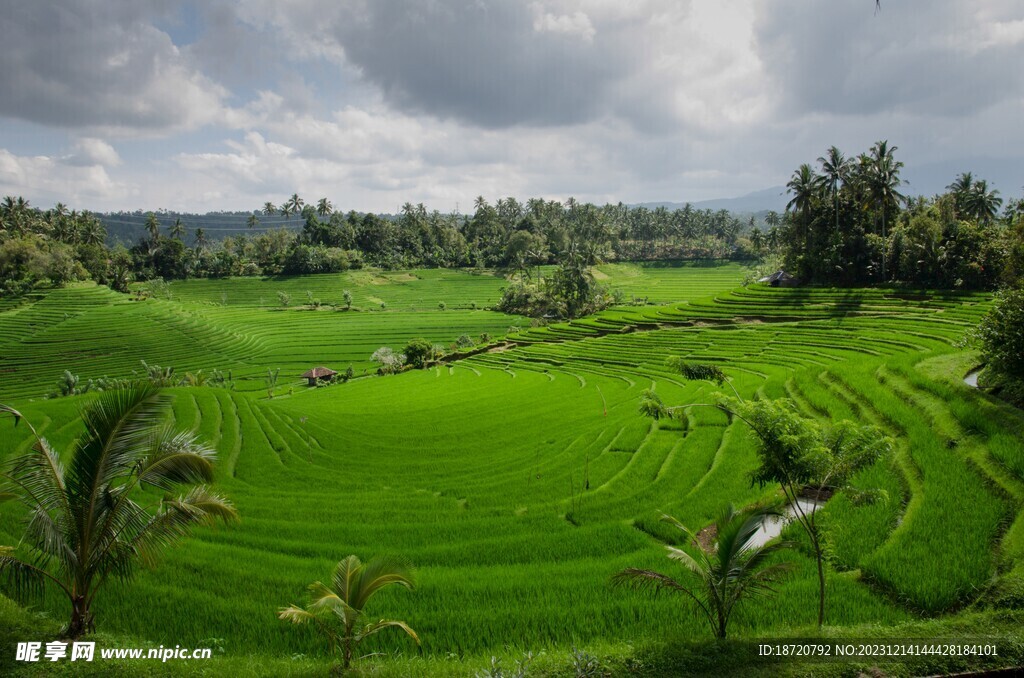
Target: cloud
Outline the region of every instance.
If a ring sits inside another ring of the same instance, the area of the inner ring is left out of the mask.
[[[587,14],[578,10],[570,14],[557,15],[550,12],[546,12],[540,2],[534,2],[530,5],[534,16],[533,21],[533,29],[537,32],[549,32],[575,35],[588,42],[592,41],[596,32]]]
[[[7,195],[22,195],[30,197],[35,205],[44,206],[60,201],[78,207],[100,204],[108,205],[116,201],[120,201],[133,194],[130,187],[111,178],[102,164],[81,164],[69,163],[64,159],[45,156],[18,156],[5,149],[0,149],[0,193]]]
[[[35,0],[30,3],[16,3],[6,6],[0,28],[0,60],[4,65],[0,72],[0,114],[50,126],[104,130],[112,134],[151,134],[193,128],[218,119],[226,92],[189,63],[167,34],[153,26],[152,19],[160,14],[158,2],[104,3],[69,3],[56,0]]]
[[[1024,72],[1018,66],[1024,59],[1024,6],[1016,0],[991,0],[982,4],[955,0],[936,0],[923,7],[911,3],[885,2],[880,13],[864,12],[863,3],[825,3],[814,0],[782,0],[760,6],[756,37],[761,56],[767,65],[783,114],[804,116],[819,113],[852,116],[900,112],[924,117],[967,116],[1011,98],[1020,98],[1024,92]]]
[[[121,164],[121,159],[116,150],[108,143],[100,139],[87,137],[81,139],[74,145],[71,154],[61,159],[64,163],[72,166],[85,167],[97,165],[112,167]]]

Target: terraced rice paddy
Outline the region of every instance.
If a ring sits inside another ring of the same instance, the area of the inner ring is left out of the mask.
[[[250,389],[175,388],[175,419],[211,440],[220,453],[219,488],[236,502],[243,518],[239,526],[203,531],[169,554],[157,573],[144,573],[131,587],[98,601],[97,617],[109,628],[182,645],[218,636],[229,653],[288,654],[319,651],[314,639],[275,620],[275,608],[302,599],[304,588],[349,552],[365,557],[387,551],[405,554],[420,567],[421,587],[414,593],[382,594],[374,611],[410,622],[424,641],[424,652],[481,654],[510,645],[524,649],[707,633],[677,599],[647,597],[609,586],[609,577],[624,566],[670,568],[652,536],[662,511],[700,528],[726,503],[777,502],[775,488],[751,486],[747,475],[756,462],[749,432],[716,410],[693,408],[684,422],[652,422],[636,413],[639,394],[653,385],[668,403],[706,402],[716,387],[705,382],[683,382],[664,367],[669,354],[720,365],[743,396],[790,397],[809,415],[876,422],[897,439],[897,454],[860,474],[858,485],[887,490],[887,501],[856,506],[840,494],[823,508],[831,557],[828,623],[886,623],[958,610],[999,573],[1024,563],[1024,418],[961,383],[969,364],[954,345],[987,308],[984,295],[739,287],[739,268],[707,269],[686,267],[646,273],[674,304],[616,309],[571,323],[526,329],[507,338],[515,344],[435,368],[319,389],[295,388],[293,395],[267,400],[257,379],[270,366],[295,371],[315,363],[364,365],[372,349],[420,334],[439,341],[486,331],[499,336],[516,320],[468,306],[494,303],[501,280],[459,273],[424,273],[422,291],[410,280],[352,290],[360,307],[370,296],[386,298],[387,312],[274,310],[268,300],[283,281],[201,281],[173,286],[173,299],[133,303],[99,288],[63,290],[0,315],[0,398],[17,405],[59,446],[74,438],[80,397],[34,402],[70,360],[83,376],[122,374],[140,359],[190,370],[216,367],[252,377]],[[774,598],[739,610],[736,633],[773,633],[814,624],[817,596],[813,560],[793,552],[794,571]],[[0,544],[17,537],[11,508],[0,514]],[[403,638],[381,635],[376,649],[410,651]],[[3,422],[5,453],[25,443]],[[311,289],[322,281],[301,278],[288,284]],[[321,296],[337,284],[324,278]]]

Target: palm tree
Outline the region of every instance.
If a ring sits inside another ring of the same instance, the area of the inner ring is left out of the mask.
[[[998,196],[999,191],[995,189],[989,190],[986,180],[977,180],[972,187],[969,194],[970,213],[981,223],[988,224],[995,218],[1003,202]]]
[[[364,617],[363,609],[371,597],[384,587],[394,584],[410,589],[415,589],[415,568],[402,557],[376,557],[364,564],[356,555],[350,555],[337,564],[330,586],[317,581],[309,586],[310,601],[306,609],[295,605],[279,609],[278,618],[298,624],[310,622],[327,637],[331,652],[342,646],[344,669],[350,666],[355,648],[362,640],[386,628],[395,627],[405,632],[419,645],[419,637],[404,621],[382,620],[362,625]]]
[[[148,383],[138,383],[104,393],[81,412],[86,431],[79,437],[70,456],[59,454],[29,425],[35,444],[31,451],[6,463],[0,475],[7,485],[0,490],[1,498],[18,499],[31,513],[20,547],[0,547],[0,571],[21,593],[52,583],[68,597],[72,615],[64,634],[73,639],[94,628],[92,605],[99,590],[108,579],[131,580],[137,561],[152,565],[162,549],[185,536],[194,525],[237,520],[237,513],[229,501],[211,491],[204,483],[212,481],[215,452],[201,443],[190,431],[175,431],[165,421],[171,400]],[[168,496],[140,504],[137,489],[145,487],[157,489]],[[14,416],[17,424],[23,416],[12,408],[0,404],[0,411]],[[169,494],[180,486],[194,486],[186,493],[175,498]]]
[[[289,199],[286,204],[291,212],[297,214],[301,212],[305,202],[296,192]]]
[[[832,195],[834,201],[836,232],[839,228],[838,190],[841,184],[845,183],[849,168],[849,162],[837,147],[831,146],[824,157],[819,157],[817,161],[821,164],[822,174],[819,181],[822,188]]]
[[[974,188],[974,180],[972,172],[963,172],[949,185],[946,188],[953,194],[954,202],[958,213],[967,214],[971,194]]]
[[[286,219],[290,219],[290,217],[293,212],[290,203],[283,203],[279,210],[280,214]]]
[[[160,239],[160,224],[158,219],[154,213],[151,212],[146,215],[145,227],[150,237],[150,240],[155,243]]]
[[[884,242],[886,238],[886,213],[891,207],[895,207],[906,198],[896,189],[905,182],[899,177],[899,172],[904,163],[895,160],[893,153],[899,148],[893,145],[890,149],[886,140],[876,142],[871,151],[868,182],[869,190],[874,197],[881,212],[882,237],[883,241],[882,264],[882,278],[886,279],[886,246]]]
[[[195,232],[195,241],[197,249],[203,249],[207,242],[204,228],[197,228]]]
[[[773,593],[772,585],[788,567],[787,563],[768,564],[771,556],[781,550],[792,547],[792,543],[784,541],[758,546],[751,543],[766,517],[779,514],[765,509],[755,509],[739,512],[729,505],[719,516],[715,524],[716,534],[713,545],[705,545],[679,521],[669,516],[663,516],[663,520],[679,530],[686,542],[697,547],[695,556],[682,548],[666,545],[669,558],[683,565],[691,574],[692,584],[684,583],[656,571],[633,568],[628,568],[614,575],[613,582],[618,585],[629,585],[639,589],[667,590],[685,595],[695,603],[699,615],[707,621],[716,638],[725,640],[730,619],[736,606],[743,598]]]
[[[175,218],[175,220],[173,224],[169,230],[170,237],[180,240],[182,236],[184,236],[186,232],[186,228],[179,218]]]
[[[329,200],[325,197],[318,201],[316,210],[318,215],[321,217],[325,217],[330,215],[333,211],[333,206]]]
[[[809,235],[809,222],[813,199],[818,189],[818,179],[810,165],[804,162],[793,175],[787,186],[788,192],[794,196],[786,205],[786,210],[800,212],[803,217],[803,231],[804,248],[806,252]]]
[[[277,208],[273,203],[268,201],[264,205],[263,210],[264,216],[273,216],[277,212]]]
[[[106,237],[106,231],[99,220],[91,216],[82,215],[82,220],[83,224],[80,237],[83,243],[89,245],[99,245],[103,243]]]
[[[250,214],[246,222],[248,228],[252,229],[259,224],[259,220],[256,214]]]

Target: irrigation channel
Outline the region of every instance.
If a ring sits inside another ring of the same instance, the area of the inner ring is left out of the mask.
[[[966,374],[964,378],[964,382],[969,386],[974,388],[978,388],[978,378],[980,374],[984,367],[980,367],[973,370]]]
[[[786,507],[782,515],[768,516],[764,517],[759,530],[752,538],[750,542],[751,547],[761,547],[780,535],[784,527],[790,523],[796,517],[796,509],[792,503]],[[824,501],[808,498],[797,498],[796,503],[805,514],[812,513],[824,505]]]

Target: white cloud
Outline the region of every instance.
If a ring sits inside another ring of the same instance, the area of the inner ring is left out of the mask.
[[[101,164],[78,165],[70,164],[61,159],[44,156],[18,156],[5,149],[0,149],[0,194],[28,196],[36,206],[48,206],[59,201],[77,207],[97,205],[112,205],[133,195],[131,188],[111,178]]]
[[[151,136],[192,129],[220,120],[227,91],[200,72],[180,51],[168,35],[152,24],[161,11],[149,3],[66,3],[53,0],[37,0],[5,9],[0,28],[0,91],[0,114],[50,126],[102,131],[105,136]]]
[[[61,159],[68,165],[86,167],[96,165],[115,167],[121,164],[121,158],[115,149],[108,143],[98,138],[85,137],[76,142],[70,154]]]
[[[571,14],[556,14],[546,11],[541,3],[535,2],[531,4],[531,9],[534,15],[533,20],[533,31],[558,33],[577,36],[589,42],[593,39],[596,32],[587,14],[581,11],[576,11]]]

